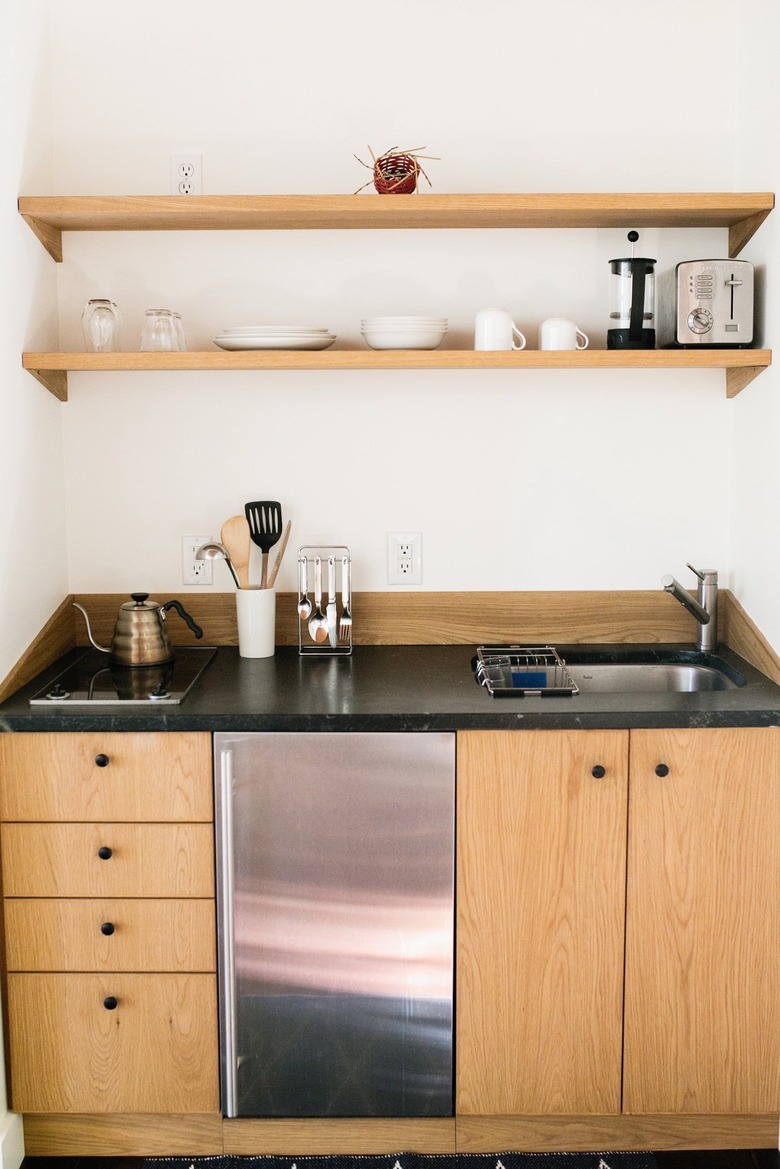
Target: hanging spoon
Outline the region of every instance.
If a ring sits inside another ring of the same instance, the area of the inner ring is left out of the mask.
[[[298,561],[299,575],[299,590],[297,610],[300,619],[305,621],[310,617],[312,610],[311,602],[308,597],[308,568],[306,556],[301,556]]]
[[[310,619],[308,628],[312,640],[319,644],[328,639],[328,619],[322,611],[322,560],[318,555],[315,559],[315,566],[314,611]]]

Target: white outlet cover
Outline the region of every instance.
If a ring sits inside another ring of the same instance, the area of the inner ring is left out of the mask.
[[[196,585],[207,586],[213,584],[213,560],[195,561],[195,554],[198,548],[212,540],[210,535],[205,536],[186,536],[182,538],[182,584],[187,585]]]
[[[422,585],[422,533],[418,531],[387,532],[387,580],[389,585]],[[403,555],[404,547],[408,545],[408,555]]]

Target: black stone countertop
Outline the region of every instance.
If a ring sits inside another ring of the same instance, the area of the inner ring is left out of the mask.
[[[730,650],[718,650],[718,659],[745,677],[747,684],[731,690],[691,693],[597,693],[547,697],[493,697],[476,682],[471,667],[476,645],[356,647],[351,657],[300,657],[296,647],[281,647],[271,659],[243,660],[234,647],[220,648],[183,702],[177,706],[29,706],[29,699],[84,650],[73,651],[0,706],[0,732],[64,731],[412,731],[478,729],[566,729],[761,726],[780,725],[780,688]],[[650,660],[662,653],[691,654],[692,646],[557,646],[560,655],[572,665],[583,657],[608,661],[627,651],[646,651]]]

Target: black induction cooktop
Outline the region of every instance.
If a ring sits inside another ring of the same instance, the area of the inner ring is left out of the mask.
[[[176,648],[174,660],[166,665],[146,667],[121,667],[109,662],[107,655],[93,649],[88,650],[33,696],[30,700],[30,706],[75,705],[175,705],[181,703],[217,651],[214,647]]]

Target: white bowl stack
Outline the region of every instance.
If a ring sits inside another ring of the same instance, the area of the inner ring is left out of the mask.
[[[440,345],[447,331],[448,319],[424,316],[378,316],[361,319],[361,334],[369,346],[374,349],[435,349]]]

